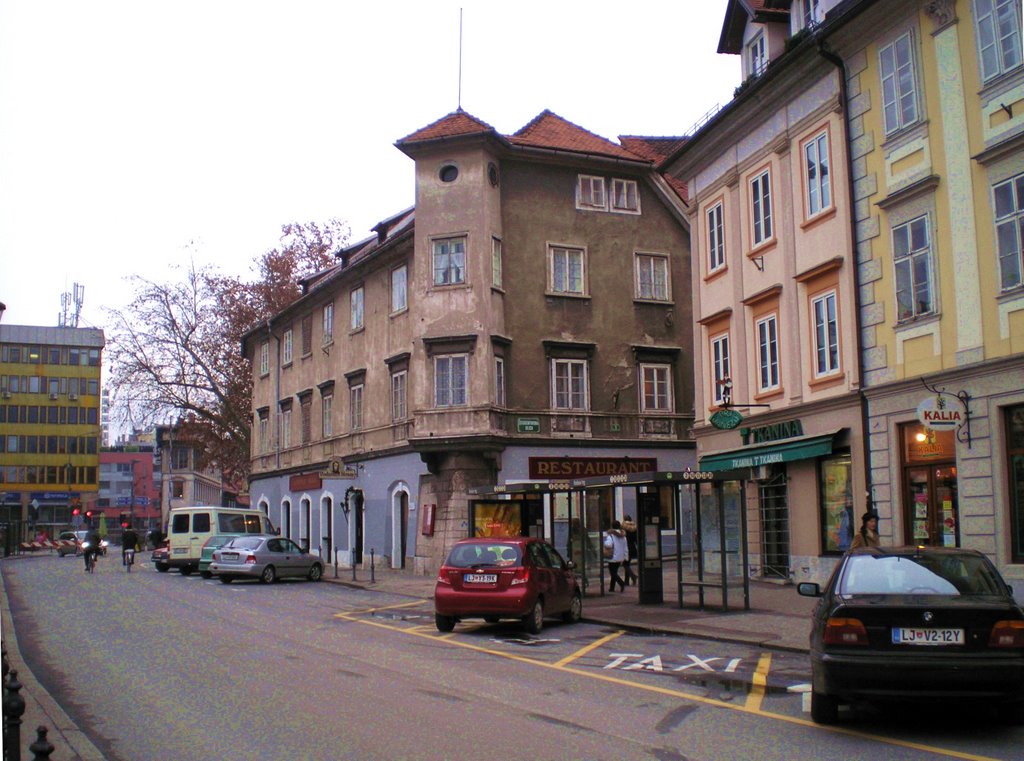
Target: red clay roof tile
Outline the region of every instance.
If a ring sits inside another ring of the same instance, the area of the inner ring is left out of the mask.
[[[496,133],[495,129],[491,126],[464,111],[460,108],[429,125],[416,131],[397,141],[398,145],[441,138],[477,134]]]
[[[546,109],[525,126],[508,138],[511,143],[524,146],[547,148],[621,158],[636,161],[650,160],[645,157],[631,152],[623,147],[590,132]]]

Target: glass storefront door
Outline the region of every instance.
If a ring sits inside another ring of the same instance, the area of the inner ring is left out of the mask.
[[[907,544],[954,547],[960,545],[957,472],[955,462],[955,434],[951,431],[929,431],[918,425],[909,425],[903,427],[904,453],[904,540]]]

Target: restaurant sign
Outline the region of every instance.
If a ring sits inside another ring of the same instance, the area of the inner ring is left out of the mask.
[[[945,397],[938,395],[925,397],[917,406],[917,418],[927,428],[937,430],[954,430],[964,422],[963,412],[955,408],[948,407]]]
[[[585,478],[657,471],[657,458],[632,458],[551,456],[549,457],[530,457],[528,465],[530,479],[546,479]]]

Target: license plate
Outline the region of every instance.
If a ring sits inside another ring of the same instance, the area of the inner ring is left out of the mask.
[[[225,552],[220,555],[222,561],[233,561],[238,559],[238,553],[232,552]]]
[[[464,574],[464,583],[471,584],[494,584],[497,580],[497,574]]]
[[[187,554],[188,550],[188,548],[175,548],[172,553],[176,555],[181,554]]]
[[[964,645],[964,630],[947,628],[919,628],[899,627],[892,630],[892,640],[894,644],[931,646],[952,645]]]

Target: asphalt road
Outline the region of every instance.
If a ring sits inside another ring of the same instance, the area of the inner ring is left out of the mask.
[[[457,759],[510,756],[537,759],[707,759],[849,759],[1020,758],[1024,729],[993,724],[983,712],[965,714],[963,710],[871,712],[847,716],[838,729],[813,726],[805,711],[806,657],[696,639],[639,635],[590,624],[564,625],[551,621],[537,638],[507,624],[460,627],[448,636],[435,631],[429,602],[321,582],[235,583],[158,573],[146,565],[126,575],[113,551],[92,575],[85,574],[80,558],[39,556],[4,565],[4,576],[22,654],[36,676],[110,760],[245,758],[259,759]]]

